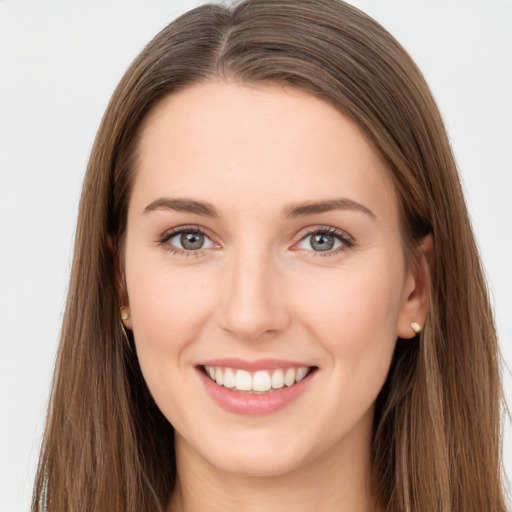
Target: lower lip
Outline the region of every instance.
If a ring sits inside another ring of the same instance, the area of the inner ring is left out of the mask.
[[[252,415],[263,415],[272,413],[281,409],[288,405],[300,396],[306,389],[316,372],[316,370],[309,373],[304,379],[290,387],[284,387],[265,394],[249,394],[242,392],[238,392],[217,384],[210,379],[204,372],[202,368],[198,368],[198,372],[207,391],[214,401],[225,410],[239,414]]]

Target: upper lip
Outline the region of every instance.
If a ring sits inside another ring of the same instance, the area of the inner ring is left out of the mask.
[[[199,362],[197,366],[210,366],[225,367],[253,372],[261,370],[268,370],[284,368],[312,367],[313,365],[302,362],[281,359],[269,358],[263,358],[251,361],[238,358],[216,358]]]

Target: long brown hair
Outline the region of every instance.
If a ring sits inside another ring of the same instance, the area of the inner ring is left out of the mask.
[[[165,96],[200,81],[225,79],[241,83],[289,84],[326,100],[355,122],[385,160],[399,196],[404,245],[408,249],[427,233],[433,233],[435,253],[429,316],[421,334],[411,341],[398,340],[388,379],[377,400],[374,439],[372,448],[375,497],[386,511],[504,511],[500,449],[500,417],[502,400],[497,339],[482,270],[456,168],[441,116],[423,77],[407,53],[387,31],[362,12],[338,0],[247,0],[231,8],[208,4],[188,12],[162,30],[131,65],[113,95],[98,132],[90,158],[81,197],[72,272],[46,427],[31,510],[134,512],[163,510],[175,484],[173,429],[155,405],[141,375],[131,335],[123,330],[119,317],[118,251],[122,243],[140,125],[152,108]]]

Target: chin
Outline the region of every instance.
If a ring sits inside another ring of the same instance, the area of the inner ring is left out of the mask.
[[[288,434],[284,440],[281,436],[259,437],[255,435],[251,440],[242,435],[240,439],[235,439],[231,435],[231,442],[226,443],[219,440],[213,444],[197,446],[196,450],[207,462],[221,471],[242,476],[261,477],[275,477],[285,475],[297,470],[314,458],[315,447],[303,440],[294,439]],[[309,451],[305,448],[310,445]]]
[[[210,460],[210,462],[222,471],[241,476],[259,478],[284,476],[297,470],[304,464],[304,461],[298,459],[296,454],[292,457],[287,457],[277,453],[271,455],[251,454],[241,457],[239,453],[233,453],[233,457],[229,456],[221,458],[223,460]]]

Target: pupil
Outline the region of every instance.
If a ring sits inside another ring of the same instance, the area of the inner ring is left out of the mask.
[[[312,248],[318,251],[326,251],[332,249],[334,245],[334,238],[333,236],[321,233],[318,233],[311,238],[311,244]]]
[[[204,240],[204,235],[197,233],[183,233],[180,240],[182,245],[184,249],[189,250],[195,250],[199,249],[203,246]]]

